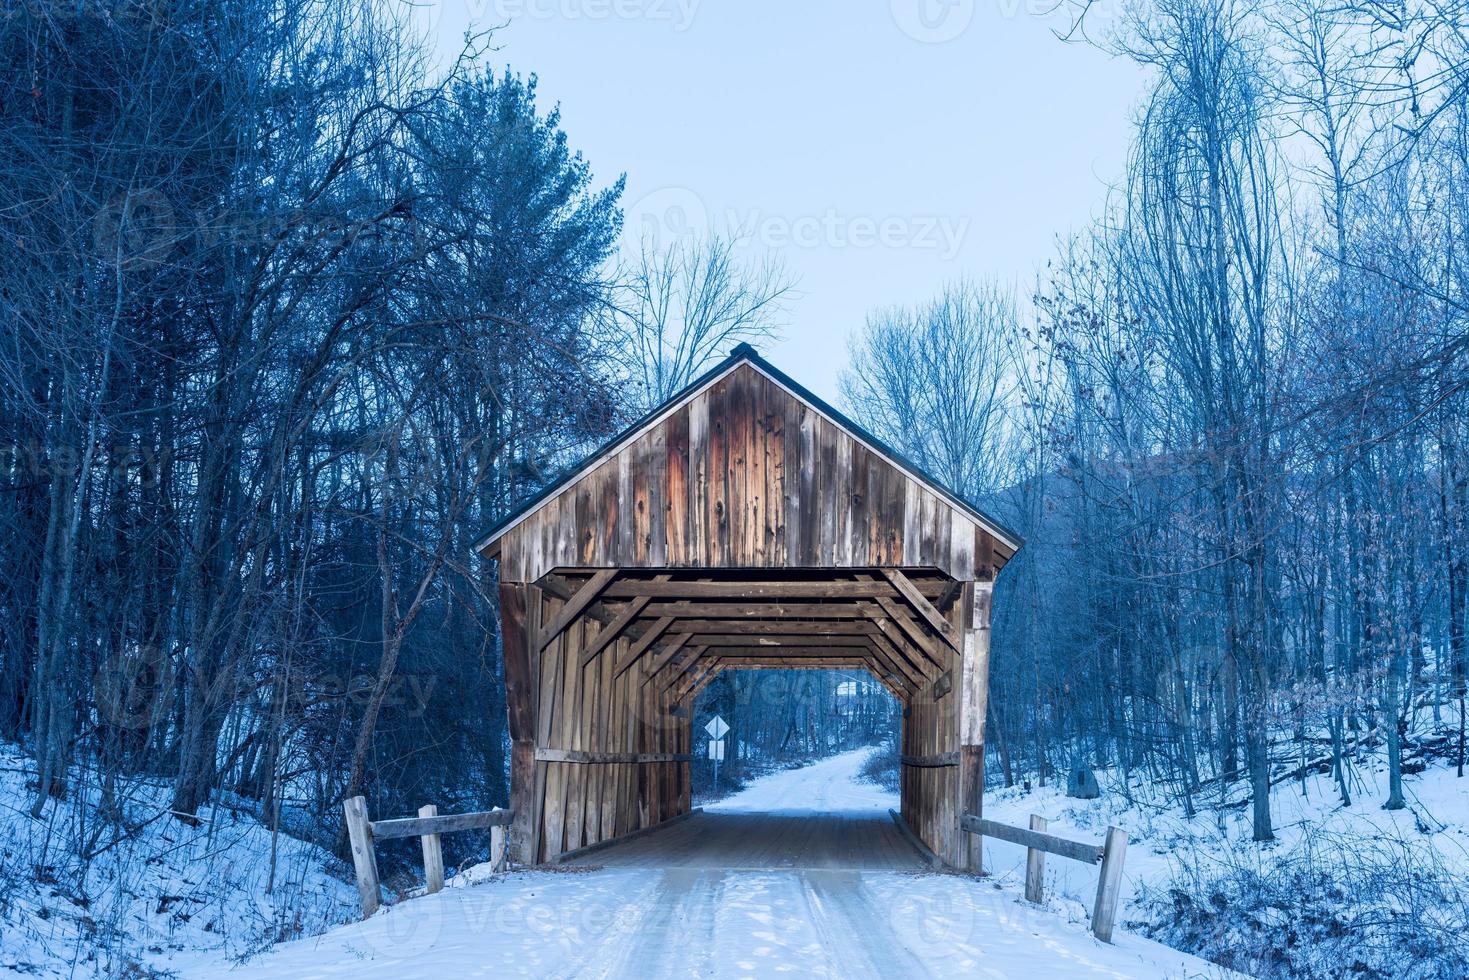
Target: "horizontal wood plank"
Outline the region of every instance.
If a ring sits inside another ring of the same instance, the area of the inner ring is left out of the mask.
[[[1049,834],[1001,823],[971,815],[961,817],[961,826],[964,831],[1001,840],[1092,865],[1100,863],[1103,855],[1103,845],[1079,842]]]
[[[646,596],[669,599],[724,599],[737,601],[799,599],[846,599],[897,598],[901,594],[889,583],[845,581],[747,581],[691,582],[624,579],[608,586],[603,593],[610,598],[634,598]]]
[[[372,836],[377,839],[387,839],[449,833],[509,825],[515,813],[510,809],[495,809],[497,810],[435,816],[394,819],[370,822]]]
[[[956,751],[924,756],[903,755],[900,760],[902,765],[914,768],[938,768],[958,766],[959,762],[959,753]]]
[[[589,765],[663,763],[693,761],[693,755],[686,753],[641,753],[619,752],[598,752],[537,747],[535,751],[536,761]]]

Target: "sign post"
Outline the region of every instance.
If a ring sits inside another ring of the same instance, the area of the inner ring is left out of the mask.
[[[710,739],[708,746],[709,759],[714,763],[713,770],[714,784],[717,790],[718,784],[719,763],[725,758],[725,747],[724,738],[729,730],[729,725],[717,714],[705,727]]]

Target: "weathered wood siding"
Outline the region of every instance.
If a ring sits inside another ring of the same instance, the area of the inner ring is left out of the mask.
[[[614,663],[626,653],[630,640],[620,637],[585,668],[580,666],[581,653],[602,624],[583,616],[538,654],[532,641],[522,648],[529,656],[512,658],[507,648],[507,684],[531,715],[520,719],[535,735],[525,740],[526,727],[511,727],[522,769],[511,777],[518,822],[512,843],[520,861],[538,862],[666,821],[691,809],[688,762],[586,762],[546,761],[535,756],[568,753],[643,755],[688,753],[691,741],[690,720],[672,715],[672,698],[659,693],[657,684],[644,684],[652,658],[646,657],[614,680]],[[537,590],[509,587],[531,605],[526,640],[535,635],[536,625],[552,621],[564,603]],[[534,685],[534,693],[525,698],[517,673],[523,673]],[[507,645],[523,641],[507,635]]]
[[[904,707],[901,729],[902,755],[908,762],[901,766],[901,798],[902,816],[912,831],[936,854],[948,864],[961,867],[964,842],[958,828],[959,750],[959,699],[957,687],[962,668],[961,658],[948,651],[944,675],[938,688],[928,684]],[[957,629],[963,626],[962,612],[957,603],[948,616]]]
[[[1011,550],[939,493],[891,463],[749,364],[741,364],[599,463],[565,491],[551,498],[496,540],[489,553],[499,555],[502,582],[533,582],[557,567],[743,567],[840,568],[885,566],[934,567],[961,581],[991,574],[979,555],[1001,564]]]

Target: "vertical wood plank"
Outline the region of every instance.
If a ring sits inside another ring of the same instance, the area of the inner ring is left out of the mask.
[[[1028,901],[1039,904],[1043,901],[1045,852],[1033,847],[1027,849],[1025,896]],[[1047,829],[1047,819],[1038,815],[1032,814],[1029,819],[1029,826],[1031,830],[1043,832]]]
[[[709,520],[707,435],[708,423],[708,406],[707,393],[701,393],[692,400],[688,408],[689,428],[689,518],[691,523],[689,535],[691,564],[697,567],[709,565],[708,536]]]
[[[729,561],[730,547],[729,489],[730,479],[728,416],[729,411],[727,385],[722,382],[710,389],[708,406],[709,410],[707,441],[707,476],[708,510],[704,532],[708,542],[707,552],[709,567],[720,567]]]
[[[1124,830],[1109,826],[1104,842],[1103,856],[1092,920],[1092,931],[1099,940],[1110,943],[1114,932],[1121,880],[1128,839]]]
[[[960,760],[958,806],[955,820],[964,815],[982,816],[982,801],[984,758],[984,734],[990,633],[989,628],[989,602],[992,583],[964,583],[960,601],[963,614],[962,646],[963,653],[957,702]],[[956,828],[957,839],[963,844],[964,866],[973,873],[982,873],[980,838],[964,833]]]
[[[421,842],[427,894],[433,894],[442,890],[444,882],[444,867],[440,834],[422,834]],[[418,817],[433,817],[438,815],[438,808],[434,803],[419,807]]]
[[[512,827],[512,846],[519,860],[526,864],[535,864],[539,838],[539,809],[534,797],[536,786],[536,767],[534,753],[539,686],[533,673],[527,619],[528,591],[535,587],[502,582],[499,589],[502,650],[505,678],[508,733],[512,741],[510,775],[510,803],[515,812]]]
[[[507,837],[506,828],[502,826],[493,826],[490,831],[491,836],[490,853],[491,870],[497,872],[505,870],[507,866]]]
[[[852,566],[853,509],[852,492],[852,449],[855,442],[833,425],[830,429],[835,443],[834,452],[832,494],[828,504],[834,515],[833,547],[832,564],[836,567],[846,568]]]
[[[362,915],[364,919],[374,914],[380,906],[379,882],[378,871],[365,798],[360,795],[345,800],[343,804],[356,880],[362,907]]]
[[[690,484],[689,463],[690,441],[690,413],[685,409],[674,414],[668,421],[665,451],[666,566],[680,567],[694,564],[689,545],[690,517]]]

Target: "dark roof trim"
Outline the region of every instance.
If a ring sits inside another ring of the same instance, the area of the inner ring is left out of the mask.
[[[1017,551],[1025,540],[991,516],[967,501],[940,481],[761,357],[751,345],[741,342],[726,358],[592,452],[570,473],[543,489],[479,537],[474,551],[482,552],[495,540],[548,500],[576,481],[602,459],[688,400],[695,394],[743,363],[748,362],[880,455],[941,495],[951,504],[994,533]]]

